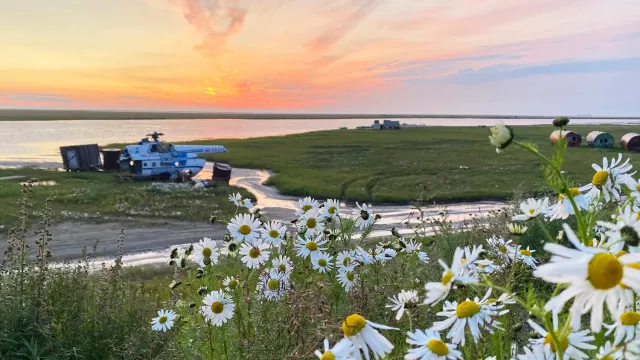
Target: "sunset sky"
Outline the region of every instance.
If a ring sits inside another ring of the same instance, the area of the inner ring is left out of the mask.
[[[0,0],[0,108],[122,109],[254,112],[359,113],[563,114],[640,115],[640,0],[631,0],[165,0]]]

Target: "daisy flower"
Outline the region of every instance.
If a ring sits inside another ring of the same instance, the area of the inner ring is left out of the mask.
[[[640,222],[636,211],[632,211],[631,207],[626,207],[621,214],[618,215],[616,224],[600,221],[596,223],[606,229],[604,233],[608,240],[607,243],[615,250],[621,251],[625,243],[633,247],[640,245]]]
[[[260,276],[257,287],[257,291],[260,297],[264,298],[270,301],[278,301],[288,294],[290,287],[289,279],[286,274],[280,272],[275,269],[271,269],[265,272]]]
[[[269,245],[258,238],[257,238],[247,242],[243,243],[238,253],[242,256],[241,260],[248,268],[257,269],[267,261],[271,252],[268,250]]]
[[[465,345],[465,327],[467,323],[475,344],[481,336],[480,330],[484,328],[491,334],[493,331],[492,327],[499,328],[500,322],[493,320],[493,317],[506,313],[501,310],[503,306],[496,303],[488,304],[487,301],[493,289],[489,289],[482,300],[477,297],[472,300],[467,299],[466,301],[459,303],[446,301],[443,307],[443,311],[435,315],[448,317],[448,319],[436,322],[432,326],[433,330],[440,331],[451,328],[446,337],[451,340],[455,344],[460,344]]]
[[[634,198],[636,202],[640,201],[640,179],[635,179],[631,176],[627,176],[624,181],[626,186],[627,186],[630,191],[630,196]]]
[[[430,282],[425,285],[426,295],[424,302],[425,305],[432,305],[446,298],[450,291],[454,282],[456,281],[467,284],[470,283],[476,283],[477,279],[461,275],[469,264],[473,263],[477,259],[467,259],[467,261],[463,262],[464,250],[458,247],[455,251],[451,268],[443,260],[438,260],[439,264],[443,267],[444,271],[440,282]]]
[[[529,246],[525,249],[519,248],[517,253],[516,253],[514,257],[512,254],[512,258],[515,262],[515,260],[520,260],[522,261],[530,267],[535,269],[537,266],[537,262],[538,261],[533,258],[532,253],[536,251],[535,250],[531,250]]]
[[[509,223],[507,226],[509,230],[510,233],[514,235],[521,235],[525,233],[528,229],[528,227],[513,223]]]
[[[240,214],[235,216],[228,225],[227,228],[233,238],[239,241],[250,241],[259,236],[260,221],[254,218],[253,214]]]
[[[217,243],[211,239],[205,237],[195,244],[193,248],[193,254],[195,262],[199,264],[202,268],[210,264],[215,265],[218,261],[219,254],[217,250]]]
[[[306,230],[305,234],[308,236],[314,236],[322,233],[325,227],[322,215],[318,209],[311,209],[303,214],[301,220],[302,225],[306,226]]]
[[[603,324],[608,330],[605,335],[608,336],[613,332],[615,337],[614,340],[614,344],[617,345],[624,341],[624,342],[628,342],[634,339],[637,333],[640,328],[638,325],[640,322],[640,313],[633,311],[627,311],[618,316],[615,323],[611,325]]]
[[[564,353],[565,358],[579,360],[588,359],[588,357],[582,350],[593,350],[597,348],[588,342],[595,340],[595,336],[590,336],[588,330],[584,330],[579,332],[572,332],[566,337],[560,336],[558,329],[558,317],[556,313],[553,313],[553,331],[558,341],[560,347]],[[543,338],[537,339],[530,339],[530,341],[533,345],[544,346],[545,353],[556,355],[558,351],[550,333],[549,333],[541,326],[529,319],[528,322],[535,332],[536,332]],[[552,356],[552,358],[557,359],[557,356]]]
[[[201,306],[201,312],[207,322],[214,326],[221,326],[234,316],[235,305],[229,296],[221,290],[210,292],[203,300],[204,306]]]
[[[300,216],[311,210],[320,208],[320,206],[319,202],[314,199],[310,197],[306,197],[304,198],[299,200],[298,203],[298,208],[296,212],[296,216]]]
[[[600,360],[618,360],[623,358],[623,351],[619,349],[617,350],[616,351],[615,346],[612,346],[611,342],[607,341],[605,344],[598,349],[598,354],[597,359]]]
[[[566,194],[559,194],[557,203],[548,207],[546,214],[551,220],[560,219],[567,219],[569,216],[575,214],[574,209],[569,198]],[[579,189],[575,188],[570,188],[568,191],[573,198],[576,205],[579,209],[588,209],[590,203],[588,199],[581,193]]]
[[[418,304],[418,295],[417,291],[413,290],[405,291],[407,290],[402,290],[400,293],[390,298],[391,304],[385,306],[390,309],[397,312],[396,316],[396,320],[400,320],[405,311],[405,307],[412,307]]]
[[[293,266],[291,261],[289,257],[280,255],[282,256],[280,256],[273,259],[272,260],[272,268],[277,270],[278,272],[283,273],[287,276],[289,276],[293,270]]]
[[[322,239],[322,233],[315,238],[309,239],[305,239],[299,236],[298,237],[295,245],[295,249],[298,257],[305,258],[310,257],[312,259],[318,256],[322,252],[327,250],[327,247],[321,247],[327,243],[327,240]]]
[[[355,261],[361,264],[371,264],[375,261],[373,251],[368,251],[364,249],[361,247],[357,247],[354,251],[354,257]]]
[[[419,260],[425,263],[427,263],[431,260],[430,259],[427,254],[428,253],[422,252],[418,252],[418,256]]]
[[[496,265],[492,260],[486,259],[478,260],[469,266],[470,272],[470,276],[475,278],[480,274],[490,274],[498,270],[500,267]]]
[[[571,309],[572,326],[575,330],[580,328],[581,315],[591,311],[591,330],[598,333],[601,329],[603,318],[603,306],[605,302],[611,314],[615,316],[627,307],[629,298],[623,287],[630,288],[636,291],[640,291],[640,270],[631,266],[640,261],[640,253],[632,254],[623,254],[618,257],[603,249],[584,246],[567,224],[563,224],[564,231],[568,239],[576,249],[570,249],[558,244],[552,243],[545,244],[544,249],[554,255],[547,264],[543,264],[533,272],[535,276],[552,283],[566,284],[570,285],[558,295],[548,301],[544,308],[549,311],[559,312],[569,300],[574,299]]]
[[[517,355],[517,360],[551,360],[552,357],[555,358],[555,355],[551,355],[547,352],[545,350],[544,346],[540,345],[537,345],[530,348],[525,346],[523,349],[524,350],[524,354]]]
[[[161,331],[165,332],[173,327],[174,321],[177,316],[176,312],[172,310],[165,310],[163,309],[158,311],[158,316],[152,319],[151,324],[152,322],[152,331]]]
[[[597,172],[592,176],[592,182],[580,188],[579,191],[588,191],[585,195],[592,202],[597,201],[602,194],[606,202],[613,201],[620,201],[621,185],[627,181],[627,177],[636,173],[629,173],[632,169],[632,165],[629,164],[629,158],[622,164],[622,155],[620,152],[617,159],[613,158],[609,164],[607,157],[603,158],[603,163],[602,167],[596,164],[592,164],[593,169]]]
[[[375,217],[371,210],[373,208],[365,203],[361,205],[356,202],[357,208],[358,209],[354,209],[352,214],[356,217],[356,225],[360,230],[364,230],[372,225],[375,221]]]
[[[253,206],[251,199],[247,198],[242,200],[241,205],[242,206],[248,209],[251,209]]]
[[[369,350],[373,353],[375,359],[384,358],[393,350],[395,346],[375,329],[392,330],[398,330],[398,329],[374,323],[367,320],[359,314],[354,313],[346,318],[342,324],[342,329],[344,334],[351,342],[355,347],[357,352],[362,351],[367,359],[370,359]]]
[[[508,126],[501,122],[499,122],[494,126],[490,128],[491,134],[489,137],[491,144],[496,147],[496,152],[499,153],[503,149],[510,145],[514,137],[514,133],[512,129]]]
[[[351,342],[351,341],[346,338],[344,338],[334,345],[334,347],[330,347],[328,339],[324,339],[324,352],[320,352],[319,350],[316,350],[315,353],[319,360],[352,360],[352,353],[357,350]]]
[[[444,342],[437,331],[430,329],[423,331],[418,329],[414,332],[407,332],[408,336],[406,340],[407,343],[414,346],[414,348],[409,349],[408,354],[403,358],[407,360],[443,360],[447,359],[451,360],[458,359],[463,359],[461,352],[457,350],[455,344],[449,344]]]
[[[327,218],[336,218],[340,216],[340,209],[341,211],[339,200],[329,199],[323,204],[324,212],[324,216]]]
[[[312,258],[311,260],[313,269],[317,270],[321,273],[325,273],[331,270],[332,266],[332,258],[329,254],[322,252],[317,256]]]
[[[287,227],[281,223],[277,221],[272,221],[264,224],[264,228],[260,230],[264,239],[265,239],[267,243],[273,246],[277,246],[281,245],[286,234]]]
[[[464,254],[460,262],[463,266],[460,267],[460,271],[458,275],[464,276],[465,277],[469,277],[470,269],[475,266],[475,262],[479,256],[484,250],[481,245],[479,246],[475,246],[472,248],[468,246],[464,248]]]
[[[358,277],[356,273],[352,270],[348,270],[344,271],[339,271],[336,277],[338,281],[344,289],[347,293],[348,292],[356,286],[358,279]]]
[[[232,292],[237,288],[240,283],[238,279],[236,277],[232,276],[228,276],[224,279],[223,283],[223,287],[224,285],[226,291],[231,292]]]
[[[422,244],[418,242],[416,242],[412,239],[405,243],[406,245],[404,248],[404,252],[406,252],[408,254],[412,254],[420,251]]]
[[[519,214],[512,217],[512,221],[523,221],[534,218],[541,214],[545,213],[549,205],[549,198],[539,199],[530,198],[525,201],[521,203],[519,207],[523,214]]]
[[[490,247],[493,253],[499,258],[506,264],[510,263],[512,258],[516,252],[516,247],[514,247],[511,240],[506,240],[501,237],[496,237],[494,236],[486,240]]]
[[[223,255],[234,258],[237,254],[240,248],[239,244],[236,240],[232,240],[227,242],[226,242],[224,247],[220,249],[220,253]]]
[[[234,194],[230,194],[228,198],[232,203],[238,207],[242,206],[242,196],[240,193],[236,193]]]
[[[346,250],[341,252],[337,255],[336,262],[336,264],[340,271],[349,270],[353,270],[357,264],[356,263],[353,255],[351,251]]]

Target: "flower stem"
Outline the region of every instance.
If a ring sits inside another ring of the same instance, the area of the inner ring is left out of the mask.
[[[543,231],[550,242],[557,242],[557,240],[553,237],[551,235],[548,230],[540,220],[537,216],[536,219],[535,217],[536,221],[539,226]]]
[[[229,360],[227,344],[227,334],[226,325],[223,325],[223,342],[225,355],[225,359],[228,360]]]
[[[212,332],[212,326],[211,324],[207,324],[208,332],[208,337],[210,348],[210,358],[213,359],[214,359],[214,350]]]

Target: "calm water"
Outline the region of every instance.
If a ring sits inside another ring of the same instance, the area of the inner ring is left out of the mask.
[[[139,141],[145,134],[155,131],[163,132],[167,141],[175,142],[200,139],[235,138],[243,138],[280,135],[306,132],[310,131],[336,129],[343,127],[353,128],[374,123],[372,119],[309,119],[265,120],[243,119],[208,119],[204,120],[130,120],[18,121],[0,121],[0,166],[10,166],[31,164],[38,165],[57,165],[60,161],[59,146],[97,143],[101,145],[118,142],[131,143]],[[491,125],[498,121],[494,119],[408,119],[398,119],[401,123],[418,124],[433,126],[468,126]],[[632,120],[611,120],[589,119],[587,120],[572,120],[573,124],[600,123],[640,123]],[[548,124],[551,120],[539,119],[517,119],[504,122],[515,125]]]

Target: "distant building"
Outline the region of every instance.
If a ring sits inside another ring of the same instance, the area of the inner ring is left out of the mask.
[[[610,134],[605,132],[595,131],[591,131],[587,136],[587,142],[590,147],[601,148],[609,148],[613,147],[614,143],[614,137]]]
[[[385,129],[399,129],[401,128],[400,123],[399,121],[385,120],[384,119],[382,127]]]
[[[582,138],[580,134],[572,131],[564,130],[560,133],[560,129],[552,132],[550,136],[550,143],[556,144],[560,138],[560,136],[567,140],[567,147],[577,147],[581,146]]]
[[[383,128],[383,126],[380,122],[379,120],[374,120],[374,124],[372,126],[373,129],[379,130]]]

